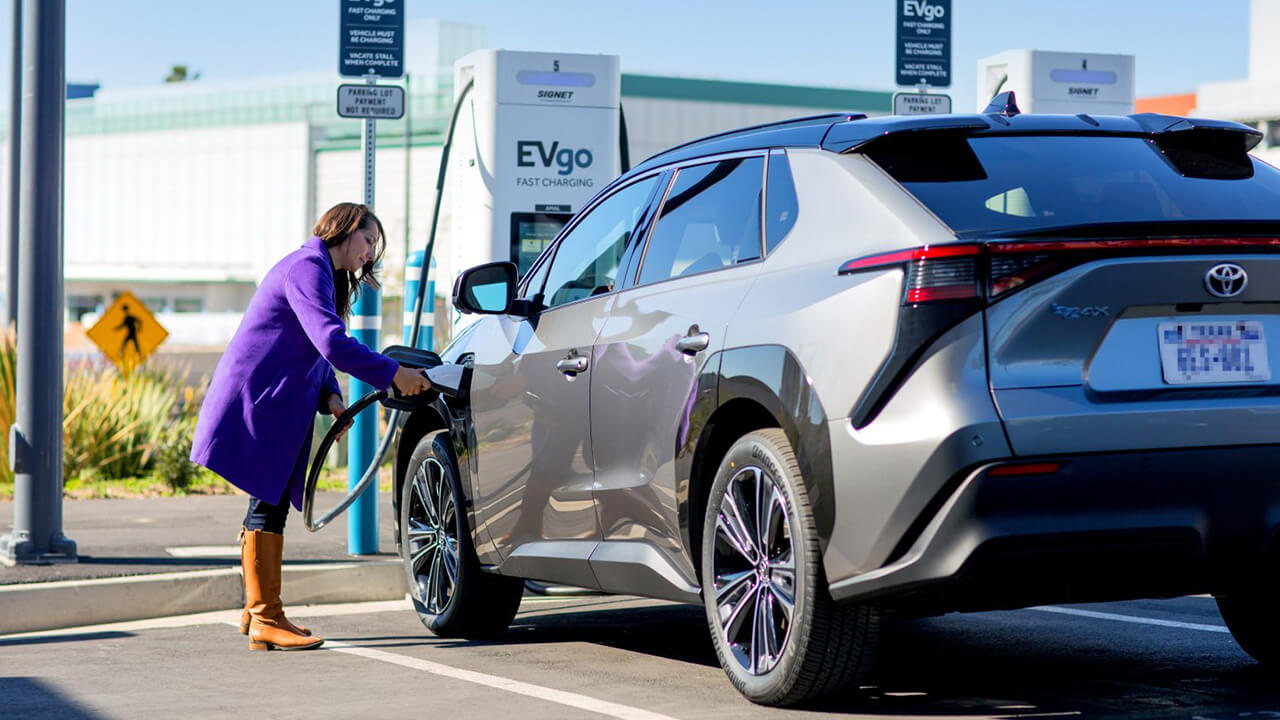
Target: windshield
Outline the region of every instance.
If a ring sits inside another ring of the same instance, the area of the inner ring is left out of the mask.
[[[998,236],[1094,224],[1229,221],[1280,221],[1280,170],[1241,152],[1239,158],[1212,165],[1203,156],[1188,158],[1185,150],[1163,149],[1150,139],[1130,137],[1068,136],[1027,136],[964,137],[956,134],[933,133],[869,149],[866,153],[958,234]]]

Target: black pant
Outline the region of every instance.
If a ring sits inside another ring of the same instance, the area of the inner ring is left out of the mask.
[[[287,492],[278,504],[272,504],[254,497],[250,498],[247,513],[244,520],[244,526],[248,531],[260,530],[279,534],[283,534],[290,506]]]

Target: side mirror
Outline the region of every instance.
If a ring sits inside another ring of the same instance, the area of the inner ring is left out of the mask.
[[[517,268],[514,263],[507,261],[499,261],[469,268],[459,275],[453,288],[453,306],[462,313],[501,314],[508,312],[513,300],[517,282]]]

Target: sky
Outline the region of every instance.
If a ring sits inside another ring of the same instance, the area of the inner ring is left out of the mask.
[[[617,2],[610,0],[467,0],[460,2],[405,0],[407,18],[432,17],[485,26],[488,47],[526,50],[617,54],[624,72],[874,90],[893,90],[895,0],[652,0]],[[299,72],[337,72],[338,0],[67,0],[67,81],[100,83],[107,90],[159,84],[174,64],[186,64],[205,81],[228,81]],[[1136,54],[1138,97],[1194,91],[1198,84],[1244,79],[1248,72],[1248,0],[952,0],[953,85],[947,90],[957,111],[973,111],[978,59],[1010,48]],[[9,56],[8,3],[0,23],[0,51]],[[7,96],[8,73],[0,73],[0,90]]]

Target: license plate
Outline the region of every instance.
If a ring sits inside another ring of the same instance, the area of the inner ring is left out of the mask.
[[[1262,322],[1256,321],[1230,321],[1184,322],[1166,321],[1158,324],[1159,347],[1165,383],[1177,385],[1219,383],[1265,382],[1271,378]]]

